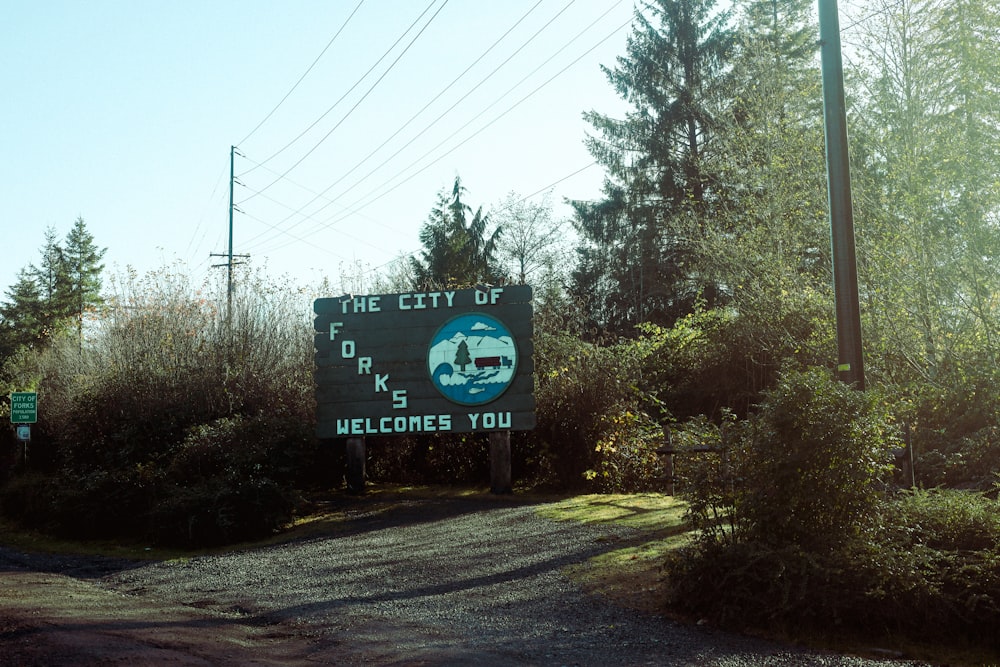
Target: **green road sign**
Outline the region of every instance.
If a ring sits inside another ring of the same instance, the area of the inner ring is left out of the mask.
[[[37,393],[33,392],[14,392],[10,394],[11,406],[11,413],[10,417],[11,423],[20,424],[37,423]]]

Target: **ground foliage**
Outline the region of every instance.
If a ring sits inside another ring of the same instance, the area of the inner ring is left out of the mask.
[[[114,284],[115,294],[82,349],[70,335],[42,349],[26,352],[7,362],[5,381],[36,386],[42,406],[30,448],[23,451],[17,465],[33,474],[15,475],[3,489],[3,512],[19,521],[75,537],[147,536],[163,544],[194,545],[231,542],[260,536],[280,527],[291,518],[297,490],[319,481],[319,450],[313,434],[312,357],[308,300],[261,278],[247,275],[230,311],[218,308],[221,285],[193,286],[183,274],[166,270],[143,277],[128,274]]]
[[[667,564],[670,606],[731,628],[780,630],[790,635],[844,633],[872,638],[975,645],[1000,629],[1000,590],[997,586],[1000,561],[1000,514],[995,495],[958,489],[902,490],[891,483],[894,454],[903,438],[879,392],[859,393],[834,380],[830,371],[814,370],[784,374],[776,389],[767,393],[759,411],[743,423],[732,419],[724,426],[696,420],[679,433],[694,440],[724,445],[727,453],[724,463],[714,454],[690,462],[686,490],[691,525],[699,531],[697,541],[672,555]]]

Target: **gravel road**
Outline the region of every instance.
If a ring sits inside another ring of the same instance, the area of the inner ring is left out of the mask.
[[[159,664],[524,665],[812,665],[861,667],[920,664],[819,653],[677,623],[615,605],[600,596],[587,593],[565,575],[564,568],[608,550],[635,535],[627,529],[542,519],[531,505],[472,498],[403,501],[388,511],[367,511],[364,502],[354,504],[351,516],[328,534],[279,545],[203,557],[148,563],[31,555],[0,549],[0,600],[0,663],[43,664]],[[33,616],[30,587],[51,593],[59,583],[66,589]],[[82,611],[71,619],[57,608],[59,599],[64,606],[80,601]]]

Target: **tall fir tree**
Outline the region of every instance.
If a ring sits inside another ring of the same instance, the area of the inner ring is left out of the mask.
[[[576,227],[582,239],[578,269],[573,276],[573,291],[578,301],[587,304],[595,324],[623,333],[639,321],[650,320],[667,323],[687,312],[698,297],[714,299],[715,291],[693,267],[693,242],[702,236],[705,222],[717,199],[717,180],[709,167],[733,41],[729,12],[719,8],[716,0],[650,0],[636,10],[633,31],[615,68],[603,68],[612,86],[632,107],[621,120],[594,111],[584,114],[596,132],[586,140],[589,151],[606,170],[604,197],[600,202],[574,202]]]
[[[89,232],[82,217],[78,217],[66,238],[63,254],[65,281],[64,296],[68,313],[75,319],[79,344],[82,346],[84,317],[88,311],[97,307],[103,303],[101,295],[101,276],[104,266],[101,262],[107,248],[100,248],[95,244],[93,236]]]
[[[11,354],[19,346],[45,346],[59,333],[74,325],[81,345],[84,315],[89,310],[101,304],[101,273],[104,267],[100,262],[106,250],[97,247],[82,218],[77,218],[63,245],[59,241],[55,229],[50,226],[45,232],[44,242],[37,264],[31,264],[19,273],[17,282],[7,294],[7,299],[0,307],[0,327],[3,339],[0,344],[5,355]]]
[[[71,313],[71,309],[68,286],[69,282],[64,248],[59,241],[54,226],[46,228],[40,260],[37,265],[33,264],[29,266],[29,271],[36,282],[41,299],[42,307],[40,322],[40,338],[51,338],[62,329]]]

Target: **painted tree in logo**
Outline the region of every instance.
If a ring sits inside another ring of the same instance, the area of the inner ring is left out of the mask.
[[[471,356],[470,356],[466,340],[462,340],[458,347],[454,363],[460,367],[460,371],[465,372],[466,366],[472,362]]]

